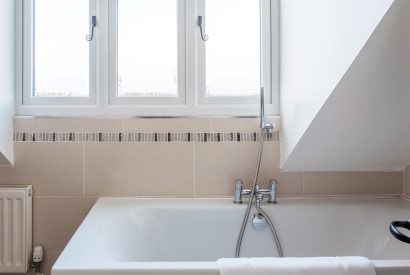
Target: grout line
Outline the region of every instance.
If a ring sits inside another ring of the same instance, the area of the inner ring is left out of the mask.
[[[175,199],[179,200],[206,199],[232,199],[232,196],[205,196],[191,197],[169,196],[125,196],[120,196],[60,196],[33,196],[36,198],[90,198],[101,199],[99,198],[116,199]],[[296,195],[294,196],[290,195],[278,196],[279,199],[339,199],[343,198],[360,199],[369,199],[400,198],[410,200],[410,197],[408,196],[397,194],[378,194],[360,195],[344,194],[342,195],[316,195],[300,196]]]
[[[406,195],[405,194],[405,180],[406,182],[405,175],[405,170],[403,170],[402,173],[402,179],[403,177],[402,186],[402,196]]]
[[[103,198],[124,199],[178,199],[196,199],[195,197],[191,196],[186,196],[172,195],[168,196],[164,195],[157,195],[159,196],[151,195],[142,196],[134,195],[88,195],[84,196],[80,195],[36,195],[38,196],[34,196],[34,198],[98,198],[96,199]],[[216,196],[214,197],[196,197],[199,198],[212,198],[216,199],[223,198],[227,198],[229,197],[220,196]]]
[[[83,197],[85,197],[86,193],[85,179],[86,175],[85,162],[85,148],[86,144],[84,142],[83,145],[83,162],[82,160],[83,164]]]
[[[406,195],[403,195],[400,197],[406,200],[410,201],[410,197]]]
[[[100,196],[91,196],[75,195],[35,195],[32,197],[37,198],[97,198]]]
[[[196,197],[197,196],[196,191],[196,142],[193,142],[193,187],[194,197]]]
[[[326,194],[328,195],[318,195],[298,196],[286,196],[280,197],[280,196],[277,198],[288,199],[334,199],[341,199],[345,198],[358,199],[375,199],[396,198],[402,198],[404,197],[398,194],[376,194],[360,195],[350,194],[332,195]]]

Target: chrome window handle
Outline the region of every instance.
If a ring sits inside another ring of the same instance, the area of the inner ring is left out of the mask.
[[[200,33],[202,41],[206,42],[207,41],[209,40],[209,36],[206,34],[204,34],[203,29],[203,16],[198,16],[198,25],[200,29]]]
[[[91,19],[91,34],[89,34],[86,36],[86,40],[89,42],[93,40],[94,36],[94,33],[97,22],[96,16],[92,16]]]

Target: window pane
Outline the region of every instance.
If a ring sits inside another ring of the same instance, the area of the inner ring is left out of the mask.
[[[89,2],[86,0],[35,0],[34,17],[34,86],[33,96],[41,97],[85,97],[89,96],[89,42],[86,41],[85,37],[89,30]]]
[[[177,0],[118,0],[118,96],[125,97],[174,97],[178,95],[177,84],[177,72],[178,68],[177,63]]]
[[[206,8],[205,12],[206,18],[206,31],[210,38],[205,44],[206,48],[206,96],[241,96],[258,95],[259,88],[261,84],[260,77],[260,13],[258,0],[205,0]]]

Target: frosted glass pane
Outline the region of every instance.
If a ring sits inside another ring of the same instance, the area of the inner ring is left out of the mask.
[[[42,97],[85,97],[89,96],[89,43],[85,38],[89,29],[89,1],[85,0],[35,0],[34,17],[34,87],[33,96]]]
[[[177,84],[178,77],[177,72],[178,67],[177,62],[178,57],[177,50],[177,0],[118,0],[118,96],[123,97],[174,97],[178,95]]]
[[[206,20],[206,32],[210,38],[205,44],[206,50],[206,96],[241,96],[258,95],[260,85],[260,13],[258,0],[205,0],[206,10],[205,9]]]

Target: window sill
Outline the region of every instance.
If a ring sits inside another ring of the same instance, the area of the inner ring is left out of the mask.
[[[118,105],[114,106],[98,107],[94,106],[46,105],[25,105],[17,106],[16,111],[16,116],[29,116],[52,117],[138,117],[216,117],[220,116],[225,117],[255,117],[259,116],[259,104],[246,105],[226,105],[200,106],[190,107],[185,105],[147,106],[122,106]],[[266,106],[266,111],[268,115],[279,115],[279,110],[272,104]]]

